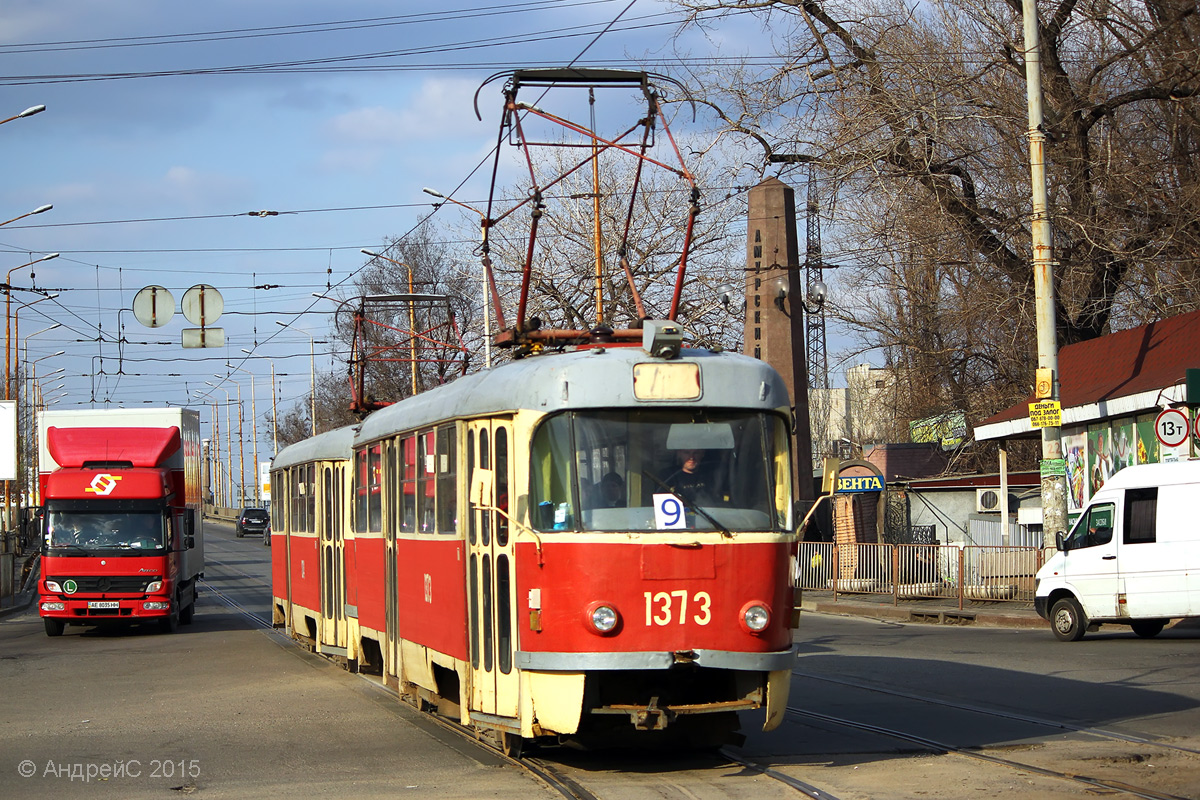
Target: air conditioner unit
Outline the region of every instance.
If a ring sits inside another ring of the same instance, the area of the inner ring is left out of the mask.
[[[1000,490],[996,488],[976,488],[976,513],[999,513],[1001,502]],[[1020,503],[1019,498],[1010,492],[1008,508],[1010,513],[1015,513]]]

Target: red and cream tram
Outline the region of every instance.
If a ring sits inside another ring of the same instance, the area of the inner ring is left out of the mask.
[[[793,659],[790,560],[794,547],[788,390],[767,363],[737,354],[653,346],[648,332],[644,347],[600,345],[520,360],[463,378],[374,412],[356,427],[324,434],[282,450],[275,461],[274,588],[274,622],[356,667],[377,671],[404,696],[491,736],[507,750],[546,736],[598,742],[627,740],[629,733],[699,744],[723,743],[738,726],[737,712],[765,709],[764,730],[778,726],[785,708]]]

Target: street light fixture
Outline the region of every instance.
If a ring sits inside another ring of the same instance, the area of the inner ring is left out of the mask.
[[[30,117],[46,110],[46,106],[40,104],[28,108],[17,114],[2,120],[0,120],[0,124],[6,123],[16,119]]]
[[[53,204],[45,204],[31,211],[8,220],[0,224],[0,226],[6,225],[33,215],[40,214],[50,210],[53,208]]]

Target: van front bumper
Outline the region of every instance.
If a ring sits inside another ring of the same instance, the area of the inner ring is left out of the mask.
[[[1034,610],[1043,619],[1049,620],[1048,598],[1043,596],[1035,596],[1034,601]]]

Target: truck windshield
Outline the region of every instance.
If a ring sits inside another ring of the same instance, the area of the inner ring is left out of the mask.
[[[155,511],[119,511],[97,512],[73,511],[50,511],[47,515],[47,545],[50,550],[76,551],[81,550],[93,550],[161,551],[165,549],[163,514]]]
[[[732,410],[640,410],[632,411],[595,411],[566,413],[547,418],[534,435],[531,469],[531,516],[534,529],[541,530],[641,531],[683,529],[734,532],[787,530],[790,523],[791,474],[787,420],[775,414]]]

